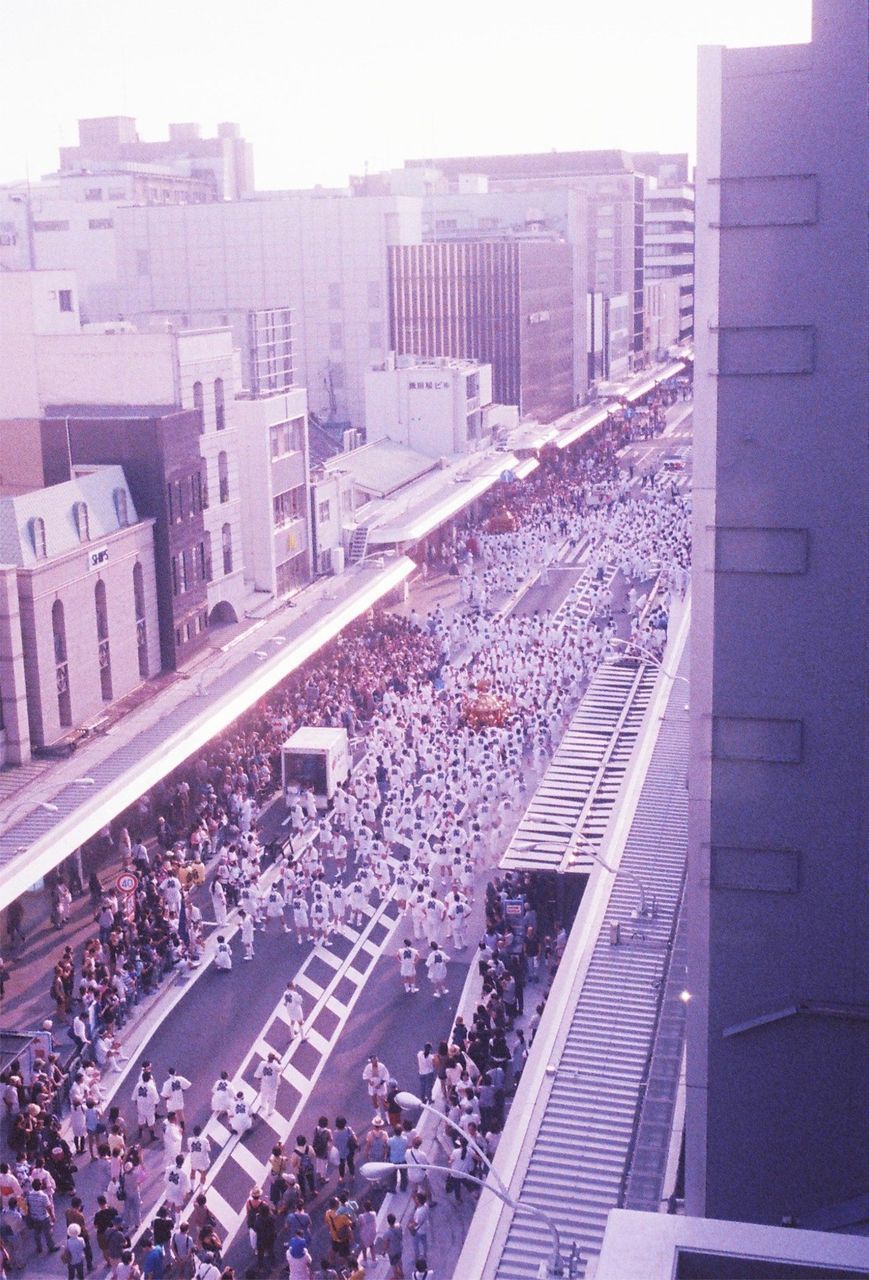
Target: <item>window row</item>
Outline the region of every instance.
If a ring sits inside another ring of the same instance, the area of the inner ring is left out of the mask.
[[[175,628],[175,641],[178,648],[182,647],[185,643],[191,641],[196,635],[201,634],[208,629],[208,615],[207,610],[202,610]]]
[[[188,518],[192,518],[209,507],[207,486],[201,472],[197,471],[192,474],[167,483],[167,509],[169,524],[181,523]],[[222,452],[220,457],[224,459],[224,468],[226,455]],[[222,497],[221,502],[228,499]]]
[[[199,542],[196,546],[184,549],[171,558],[171,568],[173,596],[183,595],[194,587],[197,582],[208,582],[212,580],[212,567],[210,534],[206,534],[205,539]]]
[[[216,429],[219,431],[225,429],[226,424],[225,409],[225,396],[223,379],[218,377],[213,381],[213,399]],[[192,390],[194,407],[201,411],[200,431],[204,434],[205,428],[204,401],[203,383],[197,380],[193,384]]]
[[[273,520],[275,527],[280,528],[294,520],[306,516],[305,486],[299,486],[274,496],[273,501]]]
[[[55,668],[55,679],[59,719],[61,726],[71,726],[72,712],[64,603],[58,599],[52,605],[51,618]],[[102,699],[107,702],[113,698],[109,614],[105,581],[99,578],[94,587],[94,609],[97,639],[96,657],[100,676]],[[132,570],[132,582],[139,674],[145,680],[149,674],[147,626],[143,568],[137,561]]]
[[[273,460],[291,453],[301,451],[304,447],[304,418],[300,417],[289,421],[274,425],[270,429],[270,452]]]

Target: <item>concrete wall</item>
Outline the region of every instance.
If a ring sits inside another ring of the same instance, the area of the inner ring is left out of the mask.
[[[865,1101],[869,1057],[865,795],[866,454],[865,72],[867,57],[865,12],[847,0],[816,0],[812,46],[705,52],[700,67],[697,248],[698,313],[695,390],[695,551],[692,659],[692,746],[688,902],[690,936],[687,1144],[687,1212],[767,1223],[806,1215],[862,1194],[869,1183],[869,1121]]]
[[[30,758],[30,734],[28,720],[24,659],[17,585],[17,570],[12,566],[0,566],[0,701],[0,765],[14,765],[27,763]]]

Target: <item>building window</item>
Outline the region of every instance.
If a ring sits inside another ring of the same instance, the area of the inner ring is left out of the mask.
[[[225,523],[222,528],[222,537],[223,571],[225,576],[232,572],[233,564],[232,541],[232,533],[230,523]]]
[[[45,221],[33,221],[33,230],[38,232],[49,231],[68,231],[70,226],[69,221],[65,220],[49,220]]]
[[[74,504],[73,511],[77,529],[79,541],[83,543],[90,540],[89,517],[88,508],[85,502],[80,501]]]
[[[126,490],[117,487],[114,491],[114,502],[117,520],[119,527],[125,527],[129,525],[127,494]]]
[[[98,218],[96,219],[90,219],[88,223],[89,229],[93,230],[106,229],[112,229],[114,225],[113,218]]]
[[[147,642],[147,631],[145,607],[144,574],[141,564],[137,562],[133,568],[133,580],[134,606],[139,673],[142,679],[147,679],[149,674]]]
[[[202,477],[201,472],[195,472],[192,478],[193,490],[193,507],[192,514],[200,512],[204,509]]]
[[[103,198],[103,190],[100,186],[96,188],[90,188],[85,190],[85,201],[101,201]]]
[[[304,446],[304,418],[299,418],[275,425],[270,428],[270,447],[272,459],[276,459],[297,451],[301,451]]]
[[[64,607],[60,600],[55,600],[51,613],[56,674],[59,720],[62,726],[72,725],[71,705],[65,628]]]
[[[183,550],[179,553],[178,560],[178,566],[180,586],[181,593],[186,593],[189,589],[190,584],[188,572],[188,552]]]
[[[178,559],[176,555],[171,558],[171,569],[173,596],[177,597],[180,592],[180,584],[178,564]]]
[[[211,582],[213,577],[212,552],[212,536],[210,532],[206,531],[205,538],[205,581]]]
[[[228,457],[226,451],[221,451],[218,456],[219,499],[221,503],[226,503],[229,499]]]
[[[72,291],[63,289],[58,291],[58,303],[60,311],[70,313],[73,311],[73,304]]]
[[[112,686],[111,661],[106,591],[105,584],[101,578],[95,585],[95,607],[98,642],[98,658],[100,674],[102,699],[109,702],[112,698]]]
[[[281,595],[286,594],[293,589],[303,585],[306,579],[306,556],[303,552],[276,566],[276,594]]]
[[[214,400],[216,427],[218,431],[225,429],[225,411],[224,384],[221,378],[214,379]]]
[[[192,391],[194,408],[200,412],[200,433],[204,433],[205,429],[204,400],[202,381],[194,381]]]
[[[318,522],[322,524],[329,521],[331,512],[331,505],[329,500],[318,503]]]
[[[273,520],[275,527],[282,527],[296,519],[302,517],[305,512],[305,491],[304,486],[299,486],[293,489],[280,493],[273,498]]]
[[[47,556],[47,548],[45,522],[41,517],[36,517],[31,520],[30,525],[31,538],[36,559],[45,559]]]

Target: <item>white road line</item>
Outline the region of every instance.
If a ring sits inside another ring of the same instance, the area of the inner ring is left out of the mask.
[[[297,1068],[291,1064],[287,1064],[282,1070],[281,1074],[283,1079],[301,1094],[306,1092],[308,1085],[308,1078]]]
[[[317,998],[321,996],[323,991],[322,985],[315,982],[304,973],[300,972],[296,976],[294,980],[295,985],[306,991]]]
[[[322,1054],[327,1052],[330,1046],[329,1040],[318,1031],[312,1028],[307,1032],[307,1041],[318,1053]]]
[[[249,1150],[240,1143],[234,1148],[234,1157],[237,1162],[252,1180],[255,1185],[261,1180],[263,1172],[263,1167],[253,1154]]]
[[[342,960],[333,952],[319,944],[313,955],[317,958],[336,970],[342,967]]]

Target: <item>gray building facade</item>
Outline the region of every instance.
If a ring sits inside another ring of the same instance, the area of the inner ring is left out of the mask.
[[[800,1226],[833,1226],[830,1210],[865,1192],[869,1181],[869,971],[865,817],[866,429],[866,11],[852,0],[815,0],[812,43],[798,46],[700,51],[697,199],[697,301],[694,456],[695,542],[692,660],[688,909],[690,922],[686,1140],[686,1211],[693,1215],[773,1223],[791,1215]]]

